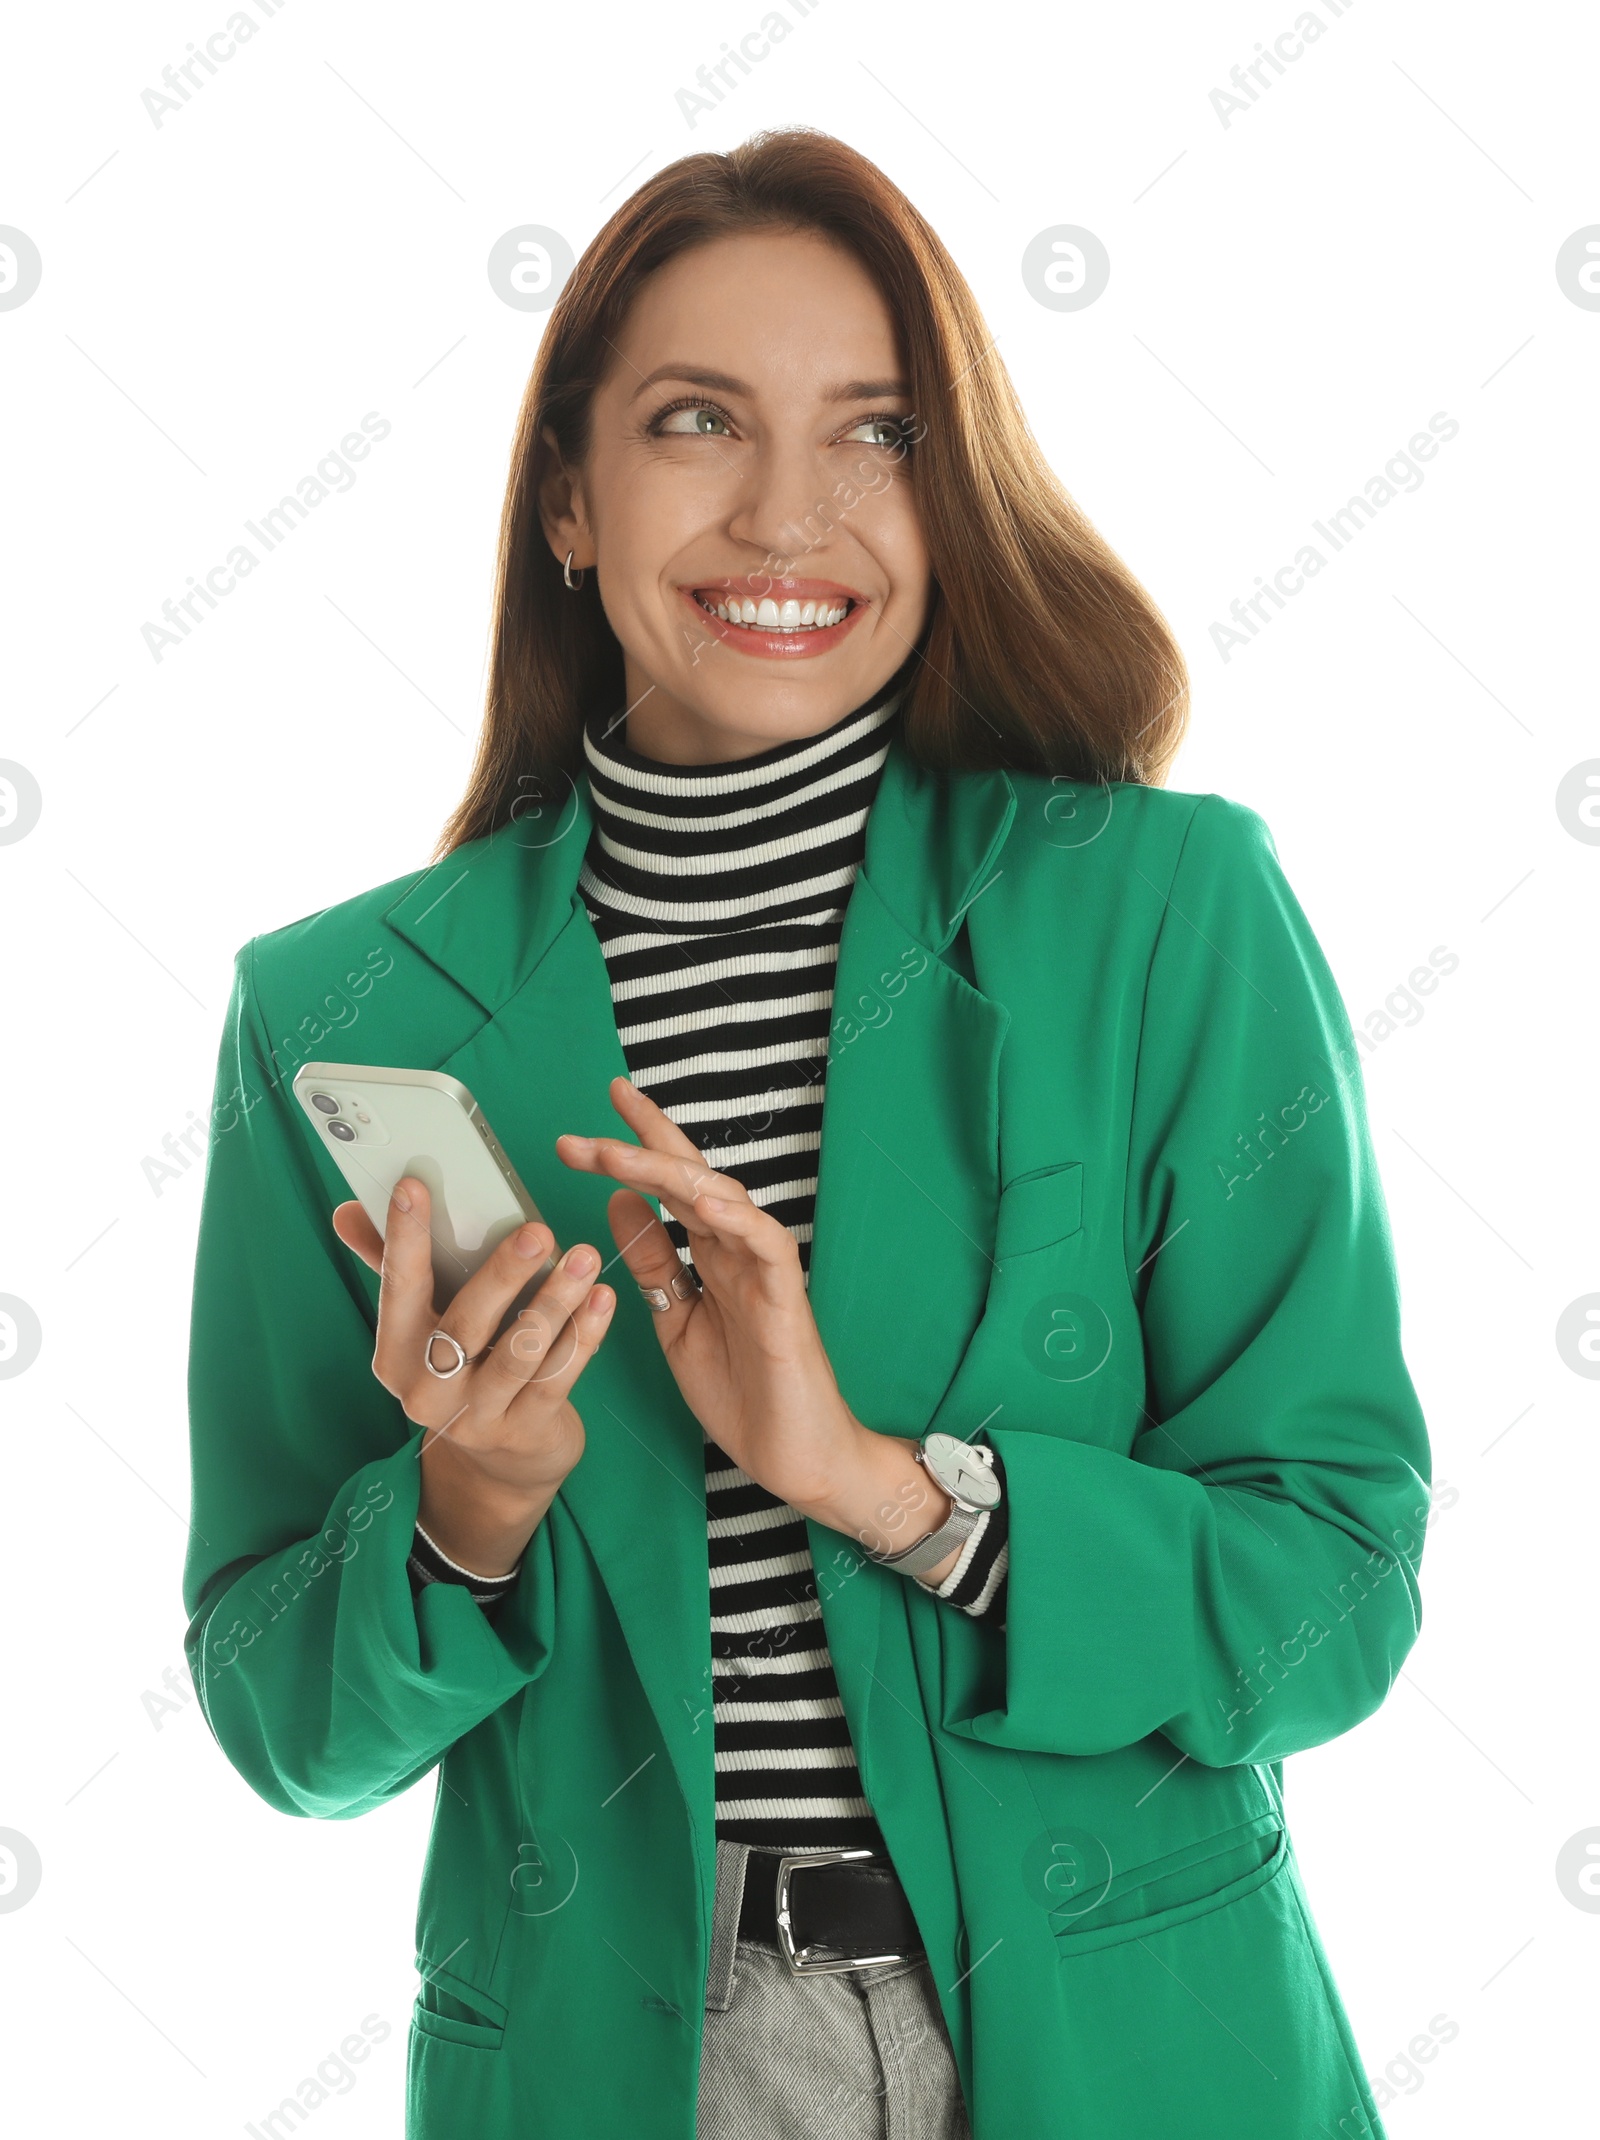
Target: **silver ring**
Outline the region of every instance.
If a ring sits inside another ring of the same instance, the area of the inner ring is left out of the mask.
[[[455,1378],[466,1366],[479,1364],[487,1355],[487,1351],[469,1357],[458,1340],[451,1334],[441,1329],[435,1329],[424,1345],[424,1363],[427,1371],[437,1379],[446,1380]],[[442,1370],[435,1366],[431,1357],[432,1347],[435,1341],[442,1341],[452,1348],[456,1356],[454,1364]]]
[[[680,1301],[688,1301],[697,1297],[699,1289],[687,1269],[680,1269],[670,1282],[670,1296],[667,1288],[638,1285],[638,1291],[654,1314],[669,1312],[674,1297]]]

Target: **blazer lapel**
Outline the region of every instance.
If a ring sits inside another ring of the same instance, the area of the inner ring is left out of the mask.
[[[703,1436],[676,1388],[612,1238],[605,1208],[615,1183],[565,1168],[553,1150],[560,1132],[606,1133],[621,1130],[606,1088],[627,1066],[617,1034],[604,959],[576,886],[591,821],[585,793],[575,791],[559,824],[513,825],[442,860],[389,911],[390,924],[471,993],[491,1015],[471,1039],[435,1066],[462,1080],[473,1093],[562,1248],[581,1238],[598,1247],[619,1300],[612,1331],[573,1394],[587,1430],[585,1452],[560,1492],[602,1576],[709,1861],[714,1815],[712,1735],[698,1720],[709,1706],[709,1586],[706,1558]]]
[[[1002,771],[944,782],[915,767],[895,742],[868,818],[865,856],[850,897],[839,953],[809,1285],[811,1307],[844,1397],[866,1426],[900,1436],[919,1436],[935,1414],[981,1315],[991,1273],[999,1188],[998,1061],[1009,1014],[942,961],[968,909],[993,880],[1017,802]],[[869,1714],[882,1610],[906,1578],[861,1561],[840,1535],[808,1523],[829,1644],[863,1774],[868,1776]]]

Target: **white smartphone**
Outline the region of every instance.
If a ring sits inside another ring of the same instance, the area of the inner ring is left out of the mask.
[[[441,1311],[508,1234],[541,1216],[466,1085],[443,1072],[309,1061],[296,1074],[292,1087],[320,1141],[382,1237],[395,1184],[405,1175],[421,1180],[430,1192],[435,1311]],[[554,1268],[554,1255],[545,1259],[501,1319],[502,1332]]]

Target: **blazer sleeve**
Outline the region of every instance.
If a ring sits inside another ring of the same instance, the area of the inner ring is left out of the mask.
[[[1170,882],[1149,968],[1131,1104],[1123,1252],[1144,1338],[1144,1423],[1129,1454],[998,1421],[989,1436],[1004,1456],[1011,1516],[1003,1706],[945,1720],[959,1735],[1019,1749],[1093,1755],[1160,1733],[1202,1765],[1268,1761],[1333,1738],[1379,1707],[1420,1628],[1418,1570],[1428,1510],[1429,1453],[1421,1410],[1402,1354],[1396,1270],[1351,1029],[1334,980],[1258,815],[1217,796],[1198,803]]]
[[[415,1593],[407,1569],[418,1506],[421,1433],[372,1374],[377,1282],[331,1232],[332,1192],[287,1082],[277,1075],[255,983],[253,944],[239,953],[218,1065],[194,1280],[189,1367],[193,1523],[183,1579],[188,1661],[208,1724],[227,1758],[260,1796],[285,1813],[353,1817],[394,1797],[436,1764],[442,1753],[540,1674],[549,1660],[555,1575],[548,1524],[533,1535],[515,1593],[488,1617],[462,1587],[436,1582]]]

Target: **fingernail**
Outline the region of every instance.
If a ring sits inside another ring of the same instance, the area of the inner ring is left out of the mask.
[[[530,1224],[519,1230],[515,1240],[514,1251],[518,1256],[531,1260],[539,1254],[540,1237],[538,1228]]]
[[[563,1269],[573,1276],[581,1278],[598,1267],[599,1259],[592,1249],[580,1246],[569,1250],[563,1260]]]
[[[597,1141],[594,1137],[580,1135],[573,1133],[566,1133],[567,1140],[584,1149],[592,1149]]]
[[[401,1184],[397,1184],[392,1193],[392,1200],[396,1207],[403,1211],[410,1211],[412,1207],[411,1199],[409,1195]]]

